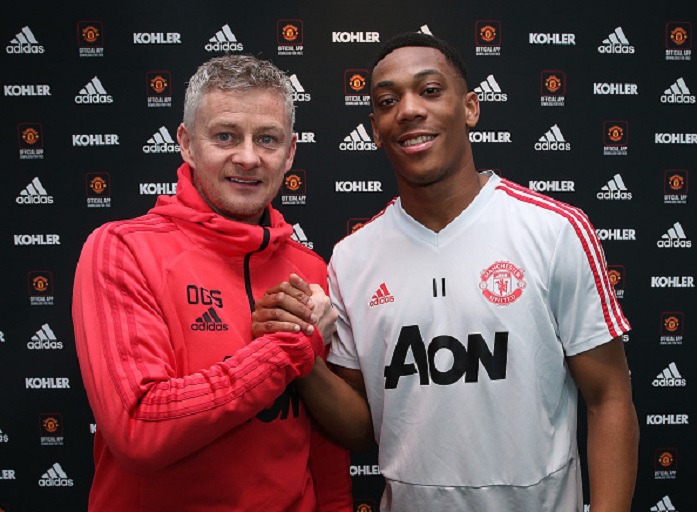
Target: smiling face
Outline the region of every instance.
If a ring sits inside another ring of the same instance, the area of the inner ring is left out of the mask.
[[[475,92],[467,93],[465,80],[458,74],[440,51],[430,47],[414,47],[406,46],[395,50],[384,57],[373,70],[371,91],[373,107],[371,119],[375,141],[378,146],[384,148],[397,173],[398,182],[402,185],[422,186],[440,182],[454,176],[468,168],[474,168],[467,130],[475,126],[479,117],[479,104]]]
[[[278,192],[285,172],[291,168],[296,148],[296,138],[291,129],[291,120],[282,94],[273,90],[255,88],[250,90],[214,90],[204,95],[196,112],[192,130],[181,124],[177,133],[183,159],[191,166],[194,186],[214,212],[230,219],[251,224],[258,224],[265,209]]]

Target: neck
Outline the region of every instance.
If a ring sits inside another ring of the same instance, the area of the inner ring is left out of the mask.
[[[432,231],[438,233],[448,225],[468,207],[488,180],[488,176],[480,174],[469,164],[466,169],[449,179],[426,185],[416,185],[400,181],[399,188],[401,204],[405,211],[414,219]]]

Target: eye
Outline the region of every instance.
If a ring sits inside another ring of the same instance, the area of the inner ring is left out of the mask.
[[[217,139],[222,142],[227,142],[231,140],[231,134],[229,133],[220,133],[217,135]]]
[[[278,137],[272,135],[266,134],[264,135],[259,136],[258,141],[260,145],[268,147],[272,146],[276,146],[280,143]]]
[[[429,86],[424,89],[424,94],[427,95],[432,95],[440,93],[442,89],[440,87],[434,86]]]
[[[377,105],[380,107],[389,107],[395,104],[397,101],[396,99],[391,97],[386,97],[388,98],[382,98],[377,101]]]

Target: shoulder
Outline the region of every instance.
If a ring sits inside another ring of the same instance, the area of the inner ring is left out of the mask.
[[[112,221],[104,224],[96,228],[88,237],[85,246],[95,245],[96,246],[102,246],[106,244],[120,243],[131,243],[140,239],[152,239],[152,235],[159,233],[164,234],[177,230],[176,226],[170,219],[154,214],[147,214],[139,217],[128,219]]]
[[[393,198],[382,210],[370,219],[353,227],[352,232],[337,242],[334,248],[334,253],[356,247],[364,248],[373,241],[381,236],[382,231],[394,210],[397,198]]]
[[[511,218],[518,219],[523,222],[549,222],[564,227],[570,227],[576,230],[580,229],[584,231],[592,230],[592,226],[587,216],[583,210],[566,202],[560,201],[544,194],[532,190],[507,179],[501,179],[496,188],[497,197],[509,208],[519,211],[520,215]]]
[[[326,261],[320,255],[310,248],[303,244],[289,237],[284,243],[284,247],[292,256],[293,261],[297,262],[301,261],[307,265],[322,267],[326,267]]]
[[[155,214],[149,213],[138,217],[108,222],[95,229],[94,233],[106,233],[123,236],[130,234],[145,232],[151,233],[154,232],[166,232],[175,229],[174,223],[168,218]]]

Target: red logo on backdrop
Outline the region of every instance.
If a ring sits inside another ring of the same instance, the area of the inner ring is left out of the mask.
[[[562,96],[566,95],[566,77],[565,72],[556,70],[546,70],[541,73],[541,95]]]
[[[150,71],[146,73],[147,95],[150,96],[172,96],[172,82],[171,73],[168,71]]]
[[[607,146],[628,146],[628,123],[625,121],[604,121],[604,144]]]
[[[666,170],[664,174],[664,190],[665,194],[687,194],[688,190],[688,170]]]
[[[360,499],[356,499],[358,500],[354,500],[354,512],[376,512],[377,510],[376,505],[374,500]]]
[[[622,298],[624,293],[625,283],[625,269],[623,265],[608,265],[608,277],[617,297]]]
[[[63,422],[61,414],[53,413],[42,413],[40,416],[40,424],[41,434],[45,436],[63,436]]]
[[[22,141],[26,144],[32,146],[39,142],[40,136],[39,138],[39,133],[36,129],[32,128],[28,128],[22,131]]]
[[[610,283],[614,286],[612,287],[616,286],[620,284],[622,280],[622,276],[620,272],[615,269],[613,269],[608,272]]]
[[[299,169],[293,169],[286,173],[283,184],[285,190],[283,194],[290,195],[301,195],[306,194],[306,175],[305,170]]]
[[[480,20],[475,23],[476,45],[479,46],[501,46],[501,22],[496,20]]]
[[[47,292],[49,288],[49,284],[48,279],[44,276],[37,276],[32,279],[32,288],[36,291],[42,293]]]
[[[677,457],[678,453],[676,448],[658,448],[655,453],[654,466],[655,470],[664,471],[677,469]]]
[[[286,19],[284,20],[278,20],[277,25],[277,37],[278,45],[287,46],[296,46],[303,45],[303,24],[302,20],[292,19]]]
[[[82,37],[84,41],[91,44],[95,43],[99,38],[101,34],[100,30],[93,26],[87,26],[82,31]]]
[[[54,296],[53,292],[54,286],[51,272],[47,271],[30,271],[28,274],[28,288],[30,305],[35,306],[54,306]]]
[[[91,48],[104,46],[104,31],[102,21],[79,21],[77,25],[78,47],[89,47]]]
[[[43,148],[43,134],[42,125],[39,123],[18,123],[18,140],[20,149],[32,149]]]
[[[29,293],[33,296],[44,296],[53,295],[53,281],[51,272],[47,271],[32,271],[28,273],[29,287]]]
[[[370,219],[366,218],[352,218],[347,221],[347,236],[357,231],[363,227]]]
[[[692,45],[691,41],[692,37],[692,27],[690,22],[668,22],[666,25],[666,49],[691,49]]]
[[[661,315],[661,335],[668,336],[683,336],[684,316],[684,312],[663,312]]]
[[[302,169],[292,169],[285,174],[280,195],[281,204],[286,205],[306,205],[307,183],[306,171]]]
[[[110,177],[109,173],[103,173],[86,173],[86,191],[87,197],[110,197]]]
[[[480,276],[481,281],[479,285],[485,298],[493,304],[504,306],[508,305],[516,301],[522,294],[526,286],[524,278],[524,271],[508,261],[498,261],[481,271]]]
[[[367,93],[366,86],[368,81],[367,78],[369,74],[368,70],[362,69],[347,69],[345,72],[345,94],[350,95],[363,94]]]

